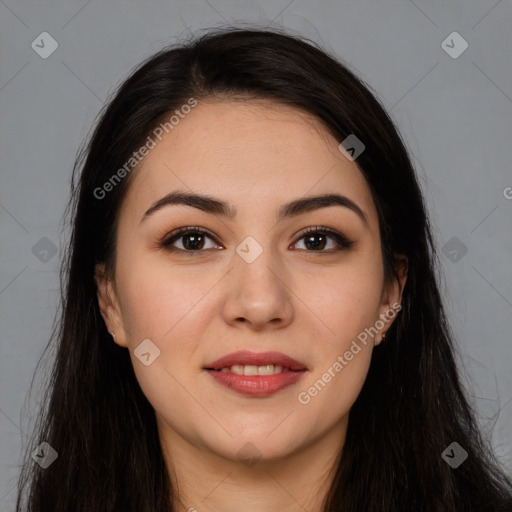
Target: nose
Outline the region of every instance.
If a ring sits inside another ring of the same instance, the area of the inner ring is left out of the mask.
[[[283,267],[269,249],[264,251],[253,261],[249,263],[237,254],[234,254],[233,267],[227,275],[224,283],[225,297],[222,313],[225,321],[230,325],[240,327],[245,326],[255,331],[271,330],[284,328],[292,322],[294,314],[293,300],[293,293],[289,285],[290,278]]]

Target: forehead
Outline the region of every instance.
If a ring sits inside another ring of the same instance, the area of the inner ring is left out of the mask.
[[[123,207],[131,214],[142,213],[156,200],[176,189],[211,195],[237,206],[237,211],[243,214],[246,208],[249,215],[276,207],[292,199],[317,194],[340,193],[357,202],[367,213],[370,220],[376,215],[369,187],[355,162],[348,160],[338,149],[339,142],[334,138],[320,120],[295,108],[268,101],[229,101],[201,102],[179,121],[145,157],[134,174]]]

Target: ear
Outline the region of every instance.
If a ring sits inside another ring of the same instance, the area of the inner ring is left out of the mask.
[[[94,278],[96,285],[99,308],[107,329],[109,333],[115,334],[115,343],[123,347],[127,347],[125,331],[118,299],[113,282],[107,274],[104,263],[95,264],[95,271]]]
[[[381,301],[379,312],[379,316],[380,322],[376,322],[377,327],[383,324],[375,338],[375,345],[380,344],[385,334],[395,320],[401,308],[402,294],[404,288],[407,280],[408,266],[408,258],[404,255],[395,255],[398,275],[398,279],[394,279],[388,284],[384,286]]]

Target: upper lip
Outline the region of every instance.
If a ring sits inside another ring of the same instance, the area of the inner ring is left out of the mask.
[[[219,370],[225,367],[229,367],[235,365],[254,365],[259,366],[272,364],[287,367],[291,370],[307,370],[306,366],[300,362],[285,354],[274,351],[262,352],[258,353],[247,351],[237,351],[224,356],[206,365],[204,368],[207,369]]]

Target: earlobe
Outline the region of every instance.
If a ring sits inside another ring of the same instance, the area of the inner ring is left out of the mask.
[[[125,347],[124,337],[124,331],[116,294],[111,281],[106,271],[103,262],[95,265],[94,279],[97,287],[97,296],[100,312],[105,323],[106,328],[109,333],[115,333],[114,342],[119,345]]]

